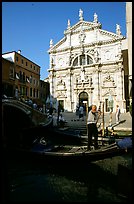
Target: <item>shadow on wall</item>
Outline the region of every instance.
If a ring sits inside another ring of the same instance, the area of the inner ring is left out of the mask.
[[[18,144],[19,142],[19,137],[22,131],[22,129],[27,128],[34,125],[29,116],[23,111],[22,110],[15,107],[7,106],[5,105],[3,109],[3,124],[2,133],[4,141],[5,142],[9,145],[13,145],[13,146]]]

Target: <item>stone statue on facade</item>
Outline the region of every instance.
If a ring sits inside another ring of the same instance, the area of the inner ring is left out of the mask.
[[[118,24],[116,24],[116,33],[117,35],[121,35],[120,25]]]
[[[84,69],[82,65],[81,70],[81,81],[84,81],[85,80],[84,73]]]
[[[83,30],[83,26],[81,24],[81,28],[79,36],[80,44],[82,45],[84,43],[86,36]]]
[[[121,44],[119,44],[118,49],[118,55],[119,61],[121,59],[122,55]]]
[[[68,30],[71,26],[70,25],[70,19],[68,19],[68,24],[67,28]]]
[[[99,61],[99,54],[96,48],[94,51],[94,59],[96,63]]]
[[[52,56],[50,61],[52,66],[53,64],[53,57]]]
[[[51,38],[50,43],[50,47],[54,46],[53,45],[53,40]]]
[[[92,77],[90,77],[89,84],[90,88],[91,87],[93,83],[92,82]]]
[[[97,23],[98,23],[98,16],[95,12],[94,15],[94,21],[92,22]]]
[[[83,20],[83,12],[80,8],[79,13],[79,20]]]

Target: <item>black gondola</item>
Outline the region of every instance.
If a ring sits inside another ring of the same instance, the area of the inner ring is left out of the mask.
[[[126,154],[126,153],[131,151],[132,149],[132,141],[131,137],[128,137],[121,140],[117,142],[115,142],[109,145],[103,146],[99,149],[95,150],[94,147],[92,150],[88,150],[86,145],[63,145],[59,144],[59,145],[51,143],[52,142],[45,140],[43,136],[42,138],[38,139],[35,140],[30,148],[19,147],[19,148],[13,151],[16,152],[16,151],[22,155],[20,156],[26,157],[24,158],[29,158],[29,157],[35,160],[36,158],[39,162],[41,160],[51,162],[78,162],[90,162],[107,158],[119,155]]]

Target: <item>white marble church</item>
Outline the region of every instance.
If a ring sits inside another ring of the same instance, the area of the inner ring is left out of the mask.
[[[50,48],[48,52],[50,56],[50,66],[48,70],[49,74],[48,78],[50,85],[50,93],[63,107],[65,111],[76,111],[76,107],[82,102],[86,103],[89,107],[92,104],[96,104],[98,108],[102,101],[104,105],[104,111],[108,113],[111,109],[114,113],[115,111],[117,103],[121,107],[121,112],[126,112],[126,105],[124,85],[124,73],[123,62],[122,47],[122,43],[125,38],[121,33],[120,26],[116,24],[115,33],[110,32],[102,29],[102,25],[98,21],[98,17],[96,13],[95,13],[93,18],[93,22],[84,21],[83,12],[80,8],[79,13],[79,21],[75,25],[71,26],[70,20],[68,20],[67,28],[64,32],[64,36],[59,42],[54,45],[52,40],[50,40]]]

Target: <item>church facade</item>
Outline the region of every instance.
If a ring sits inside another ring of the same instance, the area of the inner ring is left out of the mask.
[[[121,112],[126,112],[125,86],[124,77],[123,55],[122,52],[122,44],[125,38],[121,33],[120,26],[116,23],[116,32],[114,33],[107,31],[102,29],[102,25],[98,21],[98,17],[96,13],[94,15],[93,22],[89,22],[84,20],[83,16],[83,12],[80,8],[79,13],[79,21],[75,25],[71,26],[69,19],[68,21],[67,28],[64,32],[64,36],[59,42],[54,45],[52,40],[50,40],[50,47],[48,51],[50,58],[49,74],[48,78],[50,85],[50,93],[53,98],[62,106],[65,111],[76,111],[76,107],[80,106],[80,103],[87,104],[88,107],[93,104],[96,104],[98,108],[102,102],[104,105],[104,111],[107,112],[111,111],[115,112],[117,103],[120,106]]]

